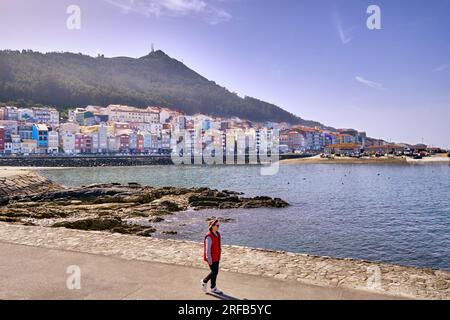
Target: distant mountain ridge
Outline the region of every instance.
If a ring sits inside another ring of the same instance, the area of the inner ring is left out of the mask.
[[[179,61],[170,57],[160,49],[140,58],[119,57],[107,58],[100,56],[96,58],[81,54],[51,52],[45,54],[28,50],[17,51],[5,50],[0,52],[0,102],[16,101],[26,105],[34,104],[53,105],[61,111],[79,106],[94,105],[124,104],[145,107],[151,105],[178,109],[190,114],[201,113],[214,116],[230,117],[234,116],[253,121],[264,121],[285,122],[299,125],[324,127],[320,122],[305,120],[275,105],[250,97],[242,98],[193,71]]]

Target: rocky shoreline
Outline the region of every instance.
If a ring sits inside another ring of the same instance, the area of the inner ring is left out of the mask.
[[[157,223],[163,220],[163,217],[187,210],[222,209],[282,208],[289,205],[281,199],[261,196],[249,198],[244,197],[239,193],[227,190],[220,191],[208,188],[185,188],[171,187],[155,188],[134,183],[124,185],[116,183],[104,184],[97,184],[75,188],[64,188],[35,173],[3,178],[0,186],[3,194],[0,198],[0,221],[33,226],[60,227],[83,230],[103,231],[149,237],[157,231]],[[146,223],[138,222],[144,219]],[[166,229],[165,234],[171,234]]]
[[[17,174],[0,176],[0,241],[18,244],[75,251],[135,260],[150,261],[205,268],[202,258],[202,244],[188,241],[166,240],[150,237],[157,231],[157,224],[165,216],[189,209],[198,210],[214,208],[218,210],[228,208],[256,208],[263,207],[280,208],[289,205],[281,199],[265,197],[246,198],[241,194],[226,190],[220,191],[207,188],[152,188],[133,183],[127,185],[115,184],[99,184],[67,189],[33,172],[25,171]],[[224,246],[222,270],[330,287],[341,287],[387,294],[397,297],[424,299],[450,299],[450,271],[425,269],[350,259],[340,259],[287,252],[234,246]],[[133,223],[135,217],[148,220],[149,224],[145,226]],[[227,218],[219,218],[225,223]]]
[[[5,205],[9,202],[9,198],[18,197],[34,194],[38,192],[43,192],[60,190],[61,186],[38,174],[31,171],[7,171],[0,174],[0,205]]]

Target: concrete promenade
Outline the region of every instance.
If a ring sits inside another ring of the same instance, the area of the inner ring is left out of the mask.
[[[120,259],[121,258],[14,244],[0,242],[0,299],[139,299],[209,300],[260,299],[386,299],[390,297],[356,290],[337,288],[327,288],[311,285],[301,284],[296,281],[280,280],[230,272],[220,272],[218,282],[225,295],[221,297],[205,294],[200,289],[199,280],[207,274],[204,269],[162,263]],[[70,274],[66,273],[68,267],[76,264],[80,269],[80,289],[68,289],[66,282]]]
[[[59,299],[68,298],[103,299],[196,299],[215,298],[203,294],[199,287],[199,281],[207,272],[207,267],[201,258],[202,244],[188,241],[166,240],[100,232],[17,225],[0,222],[0,299],[44,298]],[[389,299],[404,298],[449,299],[450,272],[397,266],[347,259],[338,259],[234,246],[224,246],[219,285],[228,295],[241,299]],[[69,265],[76,265],[81,268],[82,290],[68,290],[64,284],[68,276],[65,272]],[[367,282],[375,270],[380,271],[379,286],[370,287]]]

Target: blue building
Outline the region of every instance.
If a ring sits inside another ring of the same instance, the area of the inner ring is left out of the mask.
[[[202,129],[204,130],[208,130],[212,129],[212,120],[208,118],[205,118],[203,121],[202,125]]]
[[[48,146],[48,127],[44,124],[34,124],[32,130],[32,138],[37,141],[37,146],[40,148],[47,148]]]

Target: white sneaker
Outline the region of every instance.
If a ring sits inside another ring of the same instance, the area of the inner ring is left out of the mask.
[[[219,295],[224,293],[216,287],[217,288],[211,289],[211,291],[212,293],[219,294]]]
[[[207,283],[203,283],[205,282],[202,280],[201,281],[201,287],[202,289],[206,294],[207,290]]]

